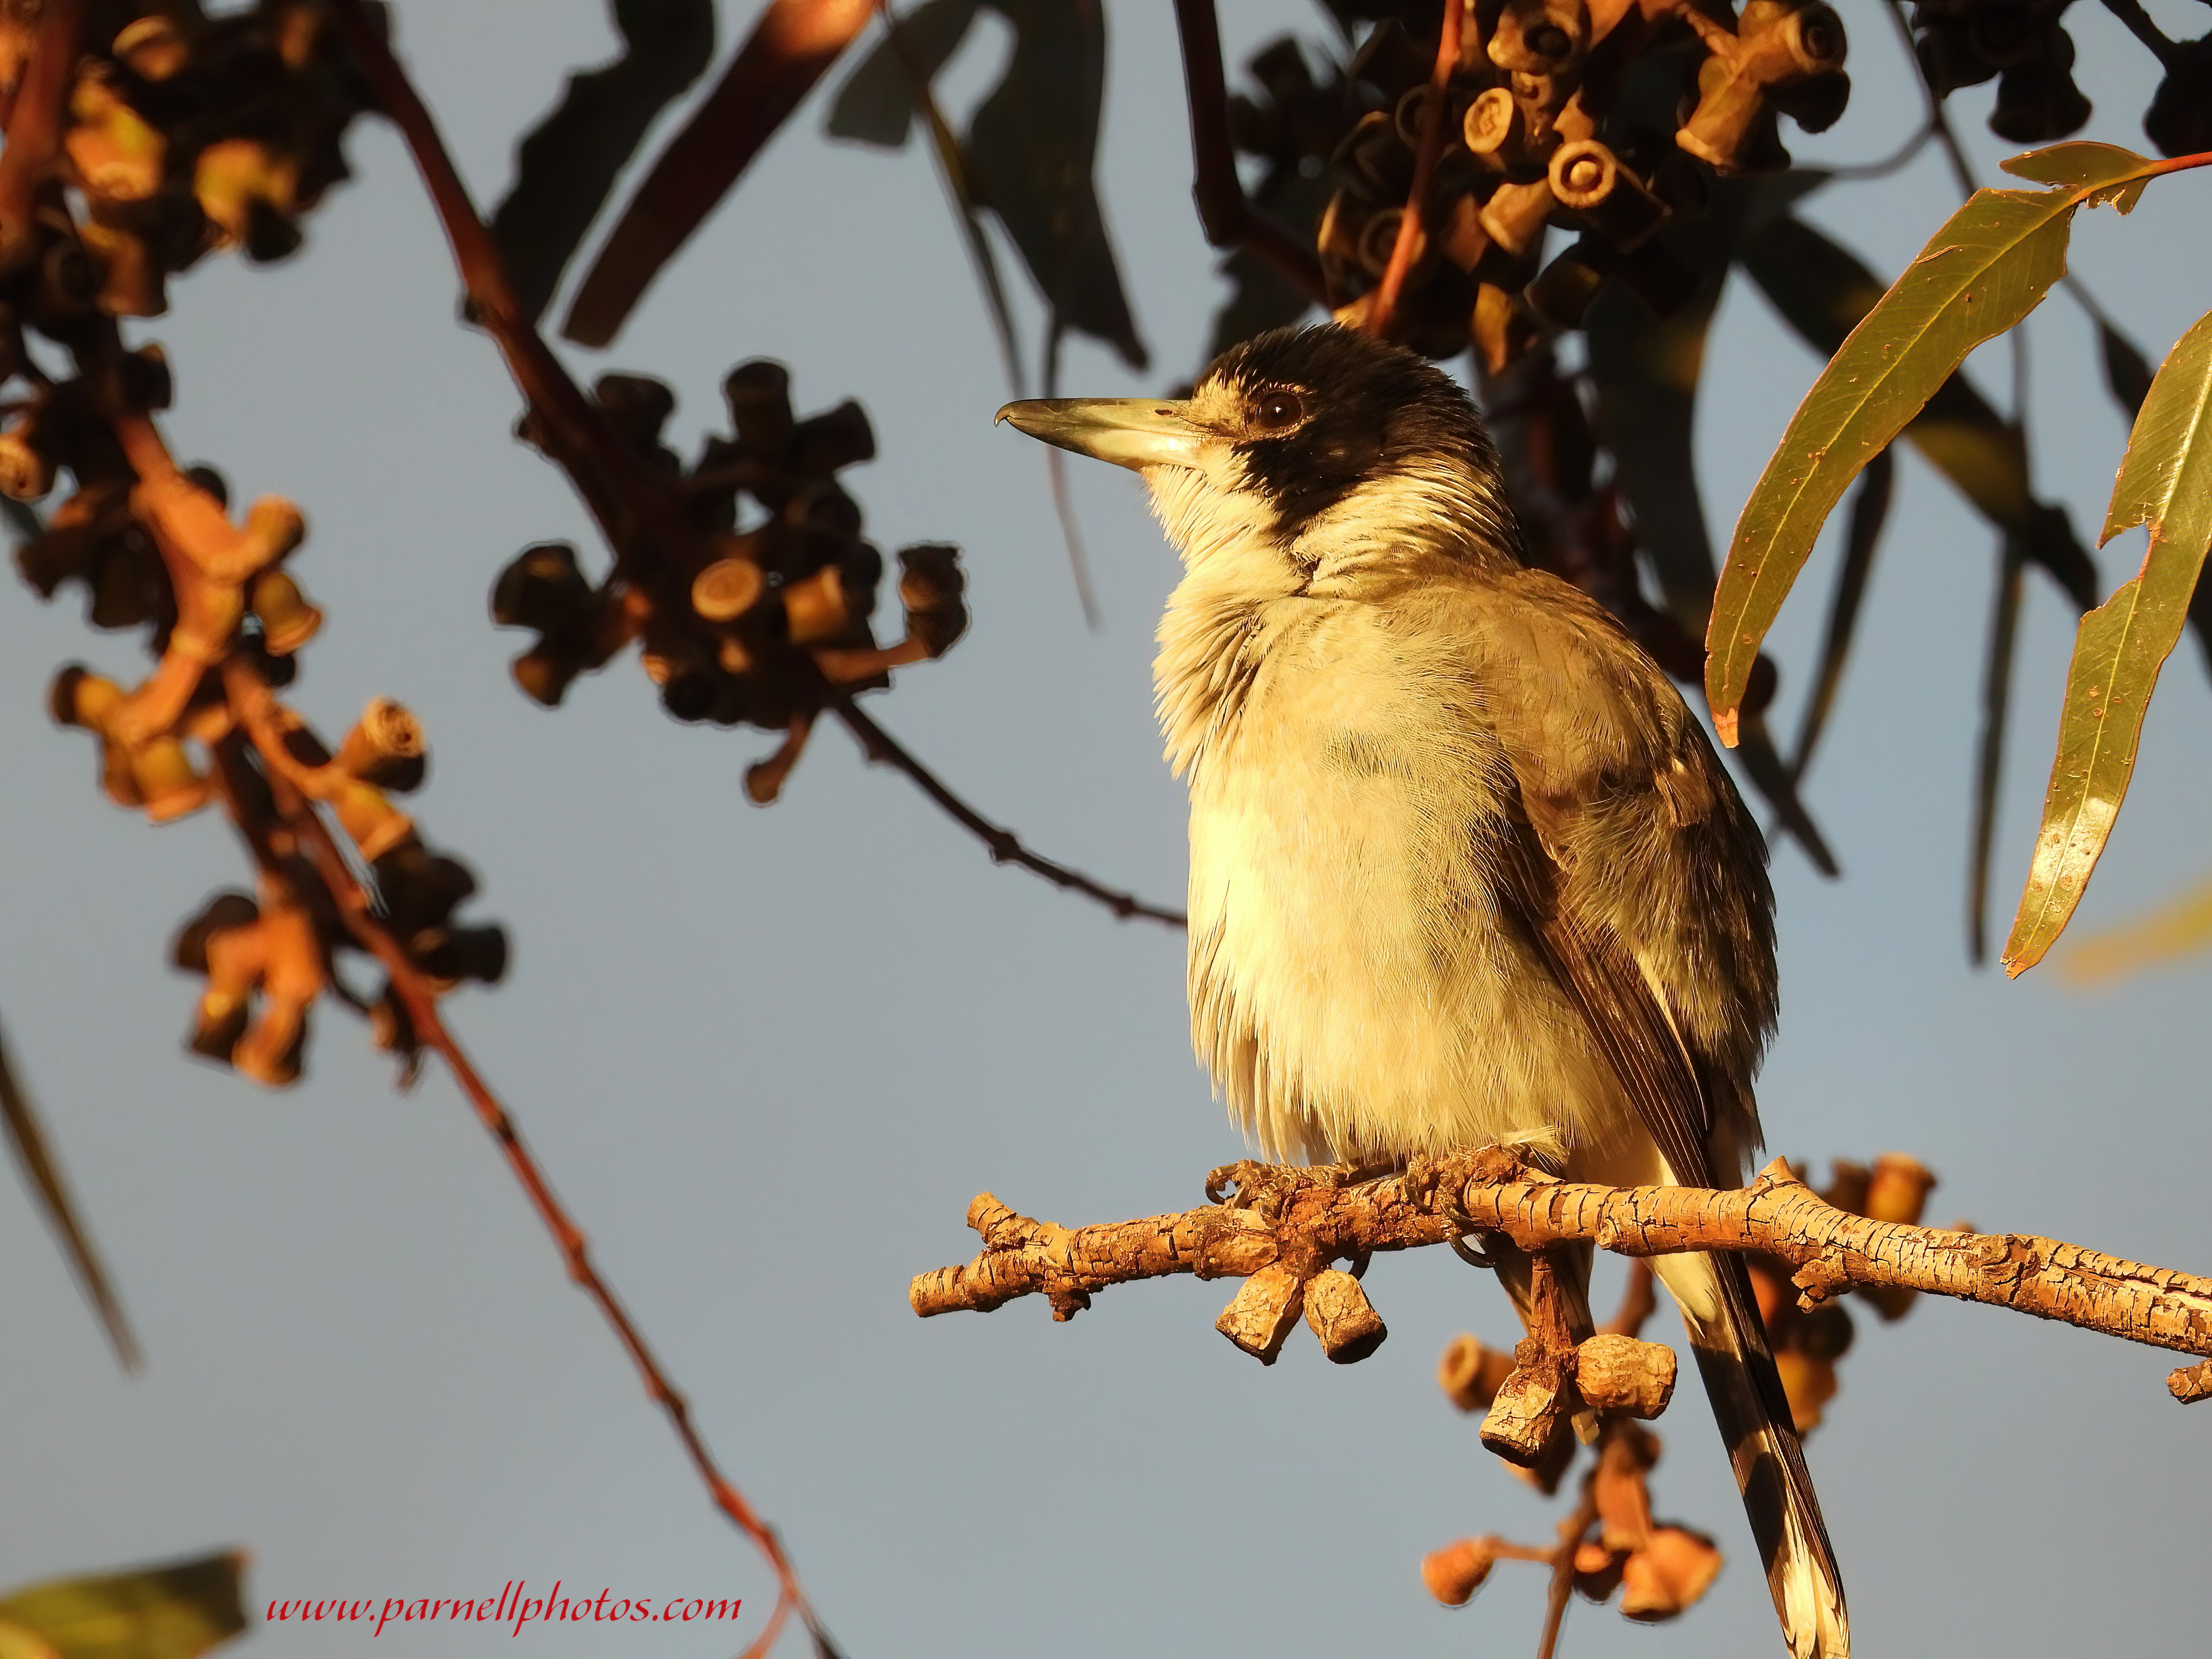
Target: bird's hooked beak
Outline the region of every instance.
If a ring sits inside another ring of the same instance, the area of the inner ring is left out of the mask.
[[[1011,403],[1000,409],[996,421],[1010,422],[1020,431],[1059,447],[1139,471],[1156,465],[1199,466],[1199,447],[1206,434],[1188,418],[1188,405],[1180,401],[1151,399],[1034,399]]]

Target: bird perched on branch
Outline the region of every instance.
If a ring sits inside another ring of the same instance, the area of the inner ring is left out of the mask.
[[[1170,761],[1190,788],[1189,990],[1195,1047],[1239,1121],[1268,1155],[1368,1165],[1495,1142],[1571,1178],[1617,1184],[1739,1185],[1760,1136],[1751,1083],[1777,1015],[1771,902],[1763,842],[1702,729],[1663,672],[1592,599],[1525,562],[1492,441],[1463,390],[1421,357],[1359,333],[1328,326],[1262,335],[1220,357],[1185,400],[1040,400],[1008,404],[1000,417],[1042,441],[1138,471],[1186,569],[1161,622],[1155,686]],[[1795,1659],[1843,1659],[1849,1644],[1840,1579],[1744,1265],[1735,1255],[1669,1255],[1653,1263],[1683,1311]],[[1507,1281],[1527,1312],[1528,1261]],[[1572,1290],[1585,1322],[1586,1251]]]

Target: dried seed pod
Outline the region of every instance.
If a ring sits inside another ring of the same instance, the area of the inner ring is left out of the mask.
[[[1676,1382],[1677,1361],[1673,1350],[1666,1346],[1616,1334],[1598,1334],[1583,1342],[1577,1351],[1577,1388],[1586,1403],[1594,1408],[1620,1410],[1637,1419],[1650,1419],[1664,1413]]]
[[[1542,1352],[1540,1345],[1525,1341],[1516,1352],[1516,1367],[1498,1390],[1479,1433],[1485,1446],[1506,1462],[1529,1468],[1540,1463],[1565,1432],[1567,1415],[1564,1381],[1558,1362]]]
[[[331,793],[328,801],[347,836],[354,842],[362,858],[372,863],[395,848],[415,833],[411,819],[392,805],[380,788],[356,780],[349,780]]]
[[[503,927],[489,926],[433,930],[416,945],[413,952],[419,967],[434,980],[450,985],[472,980],[489,984],[503,979],[510,959],[509,940]]]
[[[586,624],[594,592],[579,568],[574,547],[556,542],[528,547],[503,569],[495,584],[490,600],[491,615],[496,625],[530,628],[548,635],[580,632]],[[557,696],[540,701],[557,702]]]
[[[1775,132],[1770,92],[1841,73],[1848,40],[1840,17],[1820,0],[1748,0],[1733,38],[1715,31],[1703,36],[1713,52],[1698,70],[1698,104],[1675,136],[1678,146],[1723,173],[1759,171],[1788,164]]]
[[[1449,1344],[1440,1361],[1437,1373],[1440,1388],[1454,1406],[1465,1413],[1488,1409],[1514,1367],[1511,1352],[1487,1347],[1471,1334],[1462,1334]]]
[[[1586,1540],[1577,1546],[1573,1567],[1573,1589],[1588,1600],[1599,1604],[1607,1601],[1620,1585],[1627,1557],[1626,1553],[1609,1550],[1601,1544]]]
[[[940,657],[964,634],[969,620],[964,600],[965,576],[958,563],[958,549],[946,544],[917,544],[899,550],[901,572],[899,592],[908,636],[921,641],[931,659]]]
[[[826,479],[841,468],[874,459],[878,450],[872,426],[861,405],[850,398],[828,411],[808,418],[793,428],[790,442],[790,471],[797,477],[811,480]]]
[[[1643,245],[1670,216],[1670,210],[1633,170],[1623,165],[1611,149],[1594,139],[1578,139],[1561,144],[1551,159],[1547,178],[1559,204],[1572,211],[1618,250],[1626,252]]]
[[[509,670],[518,686],[533,701],[545,707],[557,706],[569,686],[586,665],[582,648],[568,640],[548,638],[512,659]]]
[[[676,405],[674,392],[664,383],[647,376],[623,374],[602,374],[593,385],[592,397],[627,449],[669,471],[681,471],[680,459],[660,442],[660,434]]]
[[[1722,1557],[1709,1537],[1672,1525],[1655,1528],[1644,1546],[1630,1556],[1623,1568],[1622,1614],[1640,1622],[1661,1622],[1675,1617],[1698,1600],[1713,1582],[1722,1566]]]
[[[1351,1274],[1331,1267],[1316,1275],[1307,1285],[1304,1310],[1304,1320],[1320,1341],[1327,1358],[1336,1364],[1353,1364],[1371,1355],[1387,1338],[1387,1329],[1369,1301],[1359,1281]]]
[[[282,568],[265,569],[253,582],[250,608],[259,622],[265,647],[273,656],[288,656],[310,641],[319,630],[323,618],[320,610],[307,602],[294,579]]]
[[[1216,1328],[1243,1351],[1272,1366],[1302,1313],[1306,1281],[1292,1269],[1277,1261],[1245,1279],[1237,1295],[1217,1322]]]
[[[397,793],[410,793],[422,785],[427,770],[427,744],[420,725],[409,709],[392,700],[382,696],[373,698],[340,745],[337,763],[354,777],[382,789]]]
[[[787,637],[792,644],[803,646],[829,642],[846,632],[854,617],[843,589],[842,573],[836,565],[826,565],[803,580],[786,583],[780,591],[787,620]]]
[[[204,976],[209,974],[209,943],[216,933],[253,925],[259,918],[259,908],[251,896],[237,890],[223,890],[215,893],[179,930],[172,944],[171,960],[174,967]]]
[[[1656,1437],[1626,1422],[1608,1424],[1592,1478],[1591,1494],[1596,1507],[1602,1543],[1607,1552],[1631,1552],[1643,1547],[1653,1532],[1647,1476],[1658,1460],[1659,1446]]]
[[[1838,1383],[1833,1360],[1818,1358],[1793,1347],[1784,1347],[1774,1355],[1778,1370],[1792,1413],[1795,1425],[1801,1435],[1808,1433],[1822,1421],[1826,1404],[1838,1392]]]
[[[759,564],[749,556],[729,556],[710,564],[696,577],[690,593],[693,610],[702,617],[713,623],[731,622],[753,607],[764,590],[764,579]]]
[[[1887,1152],[1879,1155],[1870,1176],[1863,1213],[1878,1221],[1917,1224],[1923,1216],[1927,1196],[1939,1181],[1936,1175],[1917,1159],[1904,1153]]]
[[[1496,1539],[1487,1537],[1462,1540],[1424,1557],[1420,1571],[1425,1585],[1434,1598],[1447,1607],[1464,1606],[1487,1577],[1496,1560]]]
[[[1872,1172],[1868,1166],[1847,1160],[1838,1159],[1832,1164],[1830,1182],[1820,1194],[1823,1201],[1838,1209],[1851,1214],[1866,1215]]]
[[[54,460],[39,447],[34,422],[27,421],[0,432],[0,492],[15,500],[24,501],[40,500],[52,489],[55,474]]]
[[[753,360],[734,368],[724,381],[724,393],[738,441],[747,448],[762,454],[781,454],[789,442],[794,422],[789,399],[789,374],[782,365],[768,360]]]
[[[1530,253],[1540,239],[1551,213],[1558,204],[1548,176],[1526,184],[1508,183],[1499,185],[1485,204],[1479,217],[1481,227],[1493,243],[1508,255],[1517,256]]]
[[[156,14],[140,17],[118,33],[110,46],[113,55],[142,79],[156,82],[170,79],[187,64],[189,46],[172,18]]]
[[[165,823],[190,813],[204,805],[209,798],[208,781],[194,767],[180,743],[173,736],[157,736],[130,753],[130,765],[136,794],[152,823]]]

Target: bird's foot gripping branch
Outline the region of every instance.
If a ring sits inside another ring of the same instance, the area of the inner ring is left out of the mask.
[[[1088,1306],[1091,1294],[1114,1284],[1185,1273],[1245,1280],[1218,1325],[1240,1347],[1270,1363],[1303,1313],[1333,1358],[1349,1362],[1374,1351],[1384,1332],[1358,1279],[1333,1264],[1362,1265],[1371,1254],[1494,1237],[1533,1254],[1577,1239],[1634,1258],[1693,1250],[1753,1252],[1789,1265],[1800,1309],[1813,1309],[1846,1291],[1921,1291],[2006,1308],[2193,1356],[2199,1363],[2172,1373],[2168,1389],[2185,1402],[2212,1395],[2212,1279],[2151,1267],[2039,1237],[1929,1228],[1854,1214],[1827,1202],[1778,1159],[1741,1190],[1561,1182],[1493,1146],[1419,1159],[1385,1178],[1338,1185],[1345,1172],[1241,1163],[1214,1172],[1207,1190],[1217,1200],[1192,1211],[1072,1229],[1018,1215],[988,1193],[975,1198],[967,1216],[984,1245],[974,1260],[916,1277],[909,1297],[917,1315],[988,1310],[1024,1295],[1043,1294],[1060,1321]],[[1497,1398],[1526,1397],[1527,1389],[1510,1379]]]

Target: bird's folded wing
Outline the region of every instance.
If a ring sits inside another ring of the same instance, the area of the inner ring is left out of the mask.
[[[1677,1182],[1709,1187],[1714,1177],[1707,1144],[1713,1121],[1712,1108],[1692,1059],[1646,976],[1613,927],[1578,915],[1562,893],[1559,878],[1535,831],[1522,818],[1508,832],[1500,869],[1501,899],[1518,917],[1532,943],[1589,1030],[1595,1046],[1614,1073]]]

